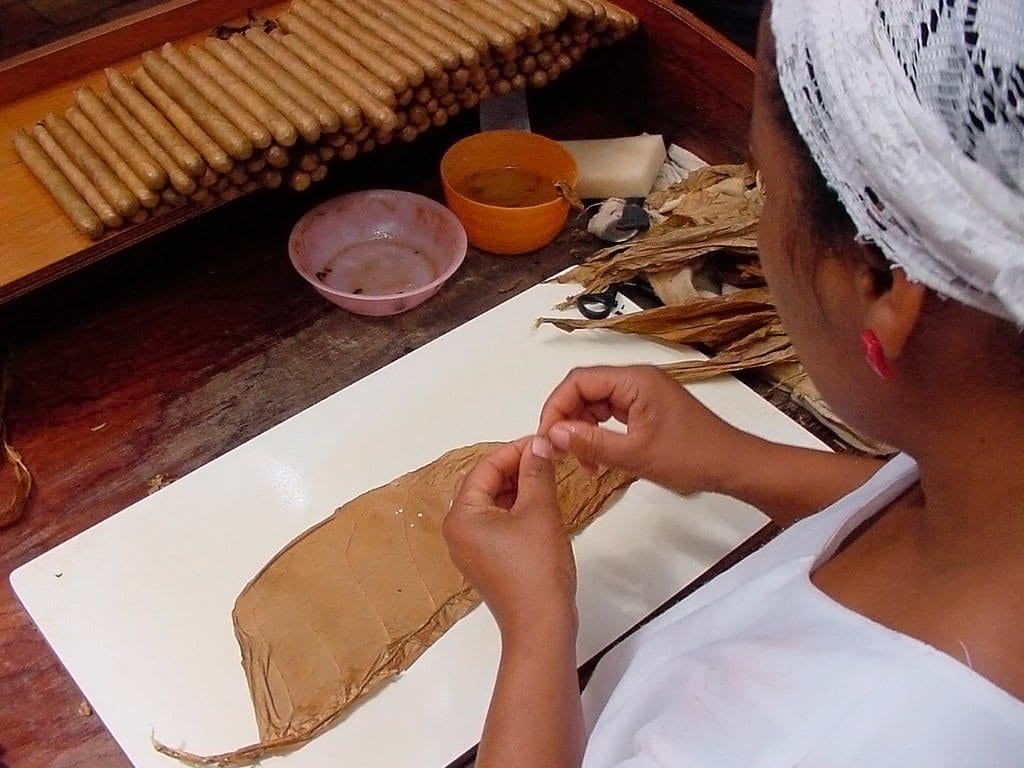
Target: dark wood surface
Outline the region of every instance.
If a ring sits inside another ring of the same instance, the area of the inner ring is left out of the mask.
[[[291,270],[286,253],[287,234],[300,215],[322,199],[354,188],[393,187],[417,190],[441,198],[435,168],[443,149],[475,128],[471,114],[409,146],[388,148],[332,171],[333,177],[309,194],[263,193],[218,209],[0,308],[10,385],[5,415],[11,440],[23,454],[36,482],[24,518],[0,532],[0,761],[13,768],[127,767],[128,762],[18,603],[7,580],[13,569],[294,414],[565,267],[595,248],[589,238],[569,230],[541,252],[521,257],[499,257],[471,251],[463,268],[435,298],[402,316],[373,319],[351,315],[322,300]],[[658,132],[718,163],[744,158],[752,77],[746,56],[675,7],[635,0],[622,3],[641,15],[644,30],[631,42],[602,52],[530,99],[534,130],[560,139]]]

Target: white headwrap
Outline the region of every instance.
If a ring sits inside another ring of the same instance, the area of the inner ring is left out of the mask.
[[[781,87],[795,124],[827,181],[836,191],[863,239],[873,242],[913,280],[964,303],[1024,325],[1024,0],[774,0],[771,20]]]

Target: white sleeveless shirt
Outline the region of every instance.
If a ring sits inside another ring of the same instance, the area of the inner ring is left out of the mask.
[[[832,600],[810,581],[811,572],[828,559],[857,526],[896,499],[917,480],[917,467],[909,457],[897,456],[860,488],[821,512],[803,520],[632,635],[602,659],[582,696],[590,735],[583,768],[670,766],[681,768],[914,768],[1024,768],[1024,703],[954,659],[924,643],[873,622]]]

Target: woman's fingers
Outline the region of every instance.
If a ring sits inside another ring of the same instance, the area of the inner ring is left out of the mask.
[[[456,494],[456,504],[483,507],[497,505],[507,508],[515,498],[521,458],[529,438],[523,438],[514,442],[506,443],[482,459],[466,477],[462,482]]]
[[[574,370],[554,389],[542,408],[538,433],[545,435],[553,424],[563,421],[590,420],[602,422],[613,416],[621,421],[625,421],[633,404],[641,394],[633,373],[633,369],[604,366]]]

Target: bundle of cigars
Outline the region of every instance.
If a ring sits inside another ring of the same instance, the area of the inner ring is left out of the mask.
[[[203,42],[184,49],[169,43],[142,55],[142,66],[130,74],[107,68],[105,92],[83,87],[73,92],[73,105],[62,115],[52,112],[31,128],[17,130],[12,140],[17,153],[78,229],[91,239],[185,205],[213,205],[259,189],[286,185],[300,191],[325,178],[330,162],[349,159],[394,141],[407,142],[489,97],[529,87],[541,88],[580,61],[589,49],[623,39],[637,28],[637,18],[606,0],[296,0],[274,20],[251,15],[244,27],[218,26]]]

